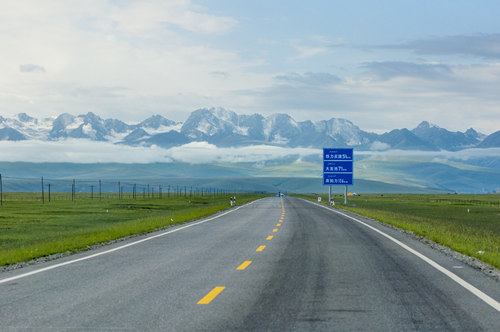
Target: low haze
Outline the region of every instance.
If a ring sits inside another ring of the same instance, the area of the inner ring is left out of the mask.
[[[463,131],[471,127],[485,134],[490,134],[500,129],[500,34],[497,15],[500,10],[499,1],[423,1],[193,1],[183,0],[161,1],[4,1],[0,15],[1,60],[0,67],[0,116],[10,116],[22,112],[41,118],[65,113],[78,114],[93,112],[107,118],[119,118],[130,122],[139,121],[153,114],[160,114],[175,121],[184,121],[192,110],[205,107],[220,106],[242,114],[288,113],[297,120],[343,118],[352,121],[364,130],[380,133],[395,128],[415,128],[423,119],[450,130]]]
[[[97,142],[81,139],[70,139],[63,141],[50,142],[34,141],[10,142],[2,142],[2,162],[28,162],[45,163],[49,162],[94,163],[159,163],[182,162],[194,164],[211,163],[233,163],[244,162],[255,163],[292,156],[299,158],[310,156],[320,158],[322,154],[322,149],[306,148],[292,148],[264,145],[259,145],[243,147],[229,147],[223,148],[204,142],[195,142],[171,148],[162,148],[157,146],[143,147],[134,147],[103,142]],[[361,157],[388,158],[406,158],[410,157],[423,158],[434,158],[436,162],[442,163],[450,159],[466,161],[470,159],[493,157],[500,155],[500,148],[491,148],[487,149],[472,149],[457,151],[423,151],[401,150],[375,151],[356,151],[356,155]],[[320,176],[321,169],[311,171],[315,175]]]

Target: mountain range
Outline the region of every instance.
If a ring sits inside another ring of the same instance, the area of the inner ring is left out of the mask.
[[[451,151],[458,151],[462,149],[500,147],[500,130],[487,136],[471,128],[464,132],[453,132],[424,121],[413,129],[396,129],[380,134],[364,131],[347,119],[333,118],[329,120],[299,122],[286,114],[275,114],[265,117],[259,114],[243,115],[221,108],[205,108],[193,111],[184,123],[170,120],[160,115],[154,115],[137,124],[128,124],[118,119],[104,119],[91,112],[77,116],[65,113],[53,118],[38,119],[22,112],[10,118],[0,116],[0,140],[18,141],[25,140],[60,141],[68,138],[107,142],[136,146],[149,146],[154,145],[166,148],[183,145],[191,142],[204,141],[220,147],[234,147],[266,144],[285,147],[304,147],[321,148],[326,146],[351,147],[361,150],[386,150],[390,149],[432,151],[446,150]]]

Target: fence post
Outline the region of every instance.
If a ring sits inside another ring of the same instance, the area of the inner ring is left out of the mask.
[[[44,204],[44,186],[43,175],[41,178],[42,194],[42,204]]]

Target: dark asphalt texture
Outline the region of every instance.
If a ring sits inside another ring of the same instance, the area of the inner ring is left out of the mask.
[[[2,280],[97,253],[160,234],[154,233],[54,261],[0,274],[0,331],[375,331],[500,331],[500,313],[454,281],[422,260],[371,229],[329,210],[299,199],[274,197],[257,201],[215,219],[99,256],[6,282]],[[397,231],[361,217],[357,217],[418,251],[500,302],[500,283],[473,269]],[[226,287],[208,304],[197,303],[216,287]],[[253,262],[243,270],[236,270],[245,261]],[[282,226],[277,226],[282,215],[282,203],[285,211]],[[257,253],[257,247],[264,245],[266,249]]]

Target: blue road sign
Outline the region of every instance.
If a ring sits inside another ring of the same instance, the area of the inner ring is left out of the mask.
[[[323,185],[353,185],[353,149],[345,148],[323,148]]]
[[[329,173],[333,172],[338,173],[352,173],[353,171],[353,162],[351,161],[324,161],[323,164],[323,172],[325,173]]]
[[[324,173],[323,176],[323,184],[326,185],[352,185],[353,183],[353,174],[351,173]]]
[[[353,159],[353,149],[351,148],[342,148],[336,149],[324,148],[323,151],[323,160],[326,161],[348,161],[348,160],[352,161]]]

